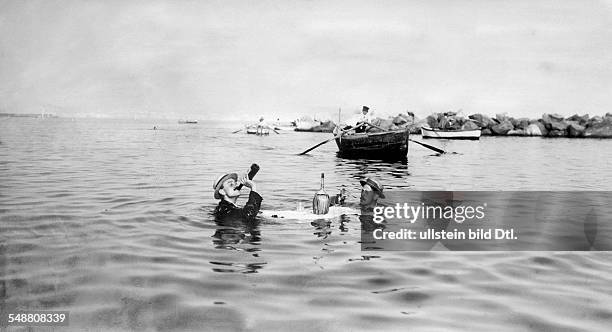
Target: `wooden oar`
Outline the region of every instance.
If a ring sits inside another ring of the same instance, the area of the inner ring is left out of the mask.
[[[443,154],[447,152],[443,150],[433,146],[417,141],[413,140],[409,138],[408,140],[412,142],[416,143],[432,150],[438,153]],[[372,124],[368,123],[365,123],[375,128],[382,129],[380,130],[387,131],[382,128]]]
[[[234,134],[239,132],[243,130],[244,129],[240,129],[231,133]]]
[[[441,154],[445,154],[447,152],[443,150],[427,144],[417,141],[413,140],[409,138],[408,140],[430,149],[436,152]]]
[[[277,134],[278,134],[280,133],[275,130],[277,129],[272,128],[273,131]]]
[[[303,155],[313,150],[318,147],[327,143],[335,139],[337,137],[332,137],[334,138],[329,139],[318,144],[310,148],[299,154],[297,155]]]
[[[356,129],[354,128],[350,128],[346,130],[340,130],[340,134],[318,144],[314,146],[299,154],[297,155],[303,155],[313,150],[318,147],[327,143],[341,136],[350,131]]]

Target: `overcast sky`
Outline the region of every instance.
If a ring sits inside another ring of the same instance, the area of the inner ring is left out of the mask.
[[[92,1],[15,1],[0,1],[0,109],[5,112],[50,112],[68,116],[99,115],[125,117],[255,119],[260,115],[288,119],[304,114],[321,116],[336,114],[339,107],[350,114],[363,105],[369,105],[377,115],[395,114],[409,110],[423,116],[432,112],[462,109],[464,113],[482,112],[488,114],[506,112],[514,116],[539,117],[543,112],[604,114],[612,111],[612,6],[609,1],[568,0],[540,1],[525,0],[511,1],[482,0],[462,1],[332,1],[179,1]]]

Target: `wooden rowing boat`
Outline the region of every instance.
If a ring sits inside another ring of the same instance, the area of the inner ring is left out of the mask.
[[[353,157],[371,159],[394,160],[403,160],[407,159],[409,131],[407,128],[402,130],[367,133],[356,133],[348,135],[343,135],[335,139],[337,145],[339,149],[339,156],[344,157]]]
[[[460,139],[475,140],[479,140],[481,133],[481,129],[467,130],[453,130],[433,129],[429,127],[423,126],[421,128],[422,137],[425,138],[451,139]]]
[[[269,129],[265,128],[260,128],[259,131],[257,127],[247,127],[246,129],[246,133],[248,134],[261,135],[269,135]]]

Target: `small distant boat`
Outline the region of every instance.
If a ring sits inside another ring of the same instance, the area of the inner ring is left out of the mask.
[[[355,157],[369,159],[396,160],[403,160],[407,159],[408,144],[409,132],[408,128],[399,130],[369,133],[357,133],[349,135],[344,135],[335,139],[337,145],[339,149],[339,155],[343,157]]]
[[[298,127],[294,126],[274,126],[275,131],[276,130],[291,131],[296,131],[294,130]]]
[[[273,122],[272,126],[274,129],[274,130],[293,131],[297,128],[297,124],[296,126],[295,122],[284,122],[278,121],[274,123]]]
[[[269,129],[267,128],[260,128],[259,131],[257,127],[247,127],[246,129],[246,133],[249,134],[260,135],[258,136],[265,135],[269,135]]]
[[[453,139],[479,140],[481,133],[481,129],[465,130],[453,130],[433,129],[429,127],[423,126],[421,128],[421,133],[423,138]]]
[[[197,124],[198,122],[198,120],[179,120],[178,123],[181,124]]]

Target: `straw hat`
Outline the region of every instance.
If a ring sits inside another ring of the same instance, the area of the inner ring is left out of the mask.
[[[236,182],[239,176],[235,173],[230,173],[220,176],[213,184],[214,194],[214,198],[217,199],[221,199],[222,197],[219,191],[222,187],[224,182],[228,180],[229,179],[234,179]]]
[[[385,196],[383,193],[384,188],[379,182],[375,180],[370,178],[366,178],[365,180],[360,180],[361,185],[363,186],[366,184],[367,184],[373,189],[378,192],[380,198],[385,198]]]

